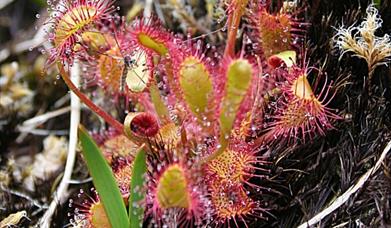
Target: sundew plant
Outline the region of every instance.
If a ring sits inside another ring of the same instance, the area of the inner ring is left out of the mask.
[[[295,6],[284,3],[277,11],[271,11],[270,3],[236,0],[224,2],[226,21],[220,30],[228,36],[224,44],[215,45],[202,39],[175,33],[165,29],[157,16],[137,16],[129,21],[117,14],[115,2],[108,0],[77,1],[62,1],[52,14],[53,27],[49,34],[49,38],[53,45],[50,50],[47,64],[57,64],[61,76],[72,91],[93,111],[107,122],[112,132],[102,144],[102,150],[112,168],[114,178],[126,203],[136,191],[145,196],[135,205],[129,205],[129,215],[136,208],[143,208],[140,222],[135,225],[141,227],[141,223],[172,227],[193,226],[247,226],[255,220],[268,218],[268,208],[262,200],[262,192],[269,189],[256,180],[268,177],[268,155],[262,153],[262,148],[277,140],[282,140],[290,143],[305,142],[319,135],[325,135],[339,117],[329,105],[335,93],[331,83],[326,79],[314,86],[309,81],[308,77],[312,73],[318,78],[324,77],[321,71],[307,62],[306,50],[302,48],[306,23]],[[97,190],[94,201],[82,203],[82,208],[76,207],[71,223],[77,226],[98,227],[115,226],[108,204],[115,204],[119,201],[104,201],[97,185]],[[76,61],[85,68],[80,76],[98,85],[104,91],[99,95],[114,97],[113,102],[126,98],[126,107],[115,116],[103,107],[99,107],[72,83],[69,73]],[[137,150],[145,154],[146,171],[142,176],[144,184],[134,189],[131,185]],[[239,31],[244,32],[245,25],[252,28],[238,40]],[[246,41],[252,45],[249,52],[245,47]],[[94,165],[88,161],[90,156],[85,156],[88,165]],[[104,177],[91,175],[98,180]],[[126,114],[125,120],[118,118]],[[89,167],[91,173],[94,167]]]
[[[188,1],[170,0],[174,23],[165,21],[160,8],[147,1],[145,9],[136,2],[129,14],[121,15],[122,10],[114,0],[60,0],[50,3],[47,36],[50,44],[46,48],[45,72],[58,68],[58,74],[68,87],[95,116],[90,116],[88,121],[95,124],[79,127],[78,137],[83,160],[92,178],[92,190],[87,193],[82,188],[79,195],[69,200],[68,226],[80,227],[257,227],[271,220],[278,220],[274,212],[284,209],[285,202],[272,199],[292,191],[291,186],[297,178],[276,179],[276,173],[291,172],[290,166],[299,154],[313,145],[319,150],[330,145],[317,143],[330,133],[340,131],[339,126],[349,121],[346,112],[341,111],[341,100],[346,98],[341,92],[347,84],[346,72],[336,70],[333,76],[326,73],[327,56],[312,56],[314,47],[307,41],[311,21],[307,14],[312,9],[300,1],[271,1],[237,0],[205,1],[208,23],[201,23],[184,6]],[[373,73],[378,66],[387,64],[391,54],[390,35],[380,36],[374,33],[383,25],[375,5],[369,5],[361,23],[332,27],[330,49],[342,61],[352,58],[364,59],[368,66],[368,80],[376,80]],[[367,96],[377,92],[368,82],[362,89]],[[76,71],[81,80],[81,86],[70,80]],[[310,167],[299,175],[312,173]],[[327,196],[321,205],[334,198]],[[292,221],[303,221],[295,216]]]

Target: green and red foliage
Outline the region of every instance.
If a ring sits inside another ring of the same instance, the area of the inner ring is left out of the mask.
[[[267,5],[245,1],[234,0],[227,3],[227,43],[214,48],[200,40],[185,39],[164,29],[157,17],[144,18],[140,17],[130,22],[121,21],[118,26],[115,17],[110,15],[113,3],[109,1],[95,1],[67,3],[64,11],[55,18],[55,28],[51,34],[54,47],[49,57],[49,62],[58,61],[62,77],[89,107],[116,129],[118,136],[112,136],[101,146],[111,166],[122,195],[126,202],[131,191],[133,153],[138,147],[145,145],[147,160],[146,184],[142,188],[146,193],[146,199],[138,207],[145,207],[144,223],[153,223],[157,225],[200,226],[211,224],[218,226],[246,225],[252,222],[252,218],[264,218],[270,209],[263,206],[263,198],[259,190],[269,189],[258,182],[268,177],[268,155],[261,155],[260,145],[273,144],[277,140],[294,141],[305,140],[307,136],[323,136],[332,126],[333,121],[339,118],[328,106],[333,97],[332,86],[325,80],[312,86],[307,78],[312,68],[306,63],[302,66],[296,65],[296,56],[304,62],[305,51],[297,50],[296,39],[302,30],[301,25],[294,17],[294,9],[282,9],[277,13],[269,13]],[[97,75],[96,79],[107,94],[130,98],[130,108],[121,111],[127,115],[122,125],[117,118],[97,106],[70,82],[65,69],[75,58],[94,69],[83,73]],[[237,53],[235,49],[239,30],[245,26],[248,20],[254,31],[248,31],[254,44],[262,50],[248,53],[244,47]],[[99,205],[100,201],[94,201],[86,210],[86,218],[93,227],[98,227],[90,217]],[[251,18],[242,21],[243,16]]]

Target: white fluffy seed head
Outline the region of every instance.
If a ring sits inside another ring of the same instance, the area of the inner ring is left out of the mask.
[[[375,35],[376,30],[380,28],[383,22],[378,13],[378,10],[372,4],[368,6],[366,12],[366,16],[364,20],[361,24],[357,26],[353,25],[349,27],[342,26],[336,30],[337,32],[333,39],[335,47],[341,51],[341,58],[344,53],[348,52],[352,52],[356,56],[364,59],[368,62],[369,72],[371,72],[379,65],[385,64],[390,60],[387,58],[391,57],[391,44],[389,35],[387,34],[382,37],[379,37]]]

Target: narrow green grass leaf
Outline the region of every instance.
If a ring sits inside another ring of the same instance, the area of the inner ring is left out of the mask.
[[[145,198],[146,193],[145,184],[145,174],[147,170],[146,161],[146,154],[144,149],[144,145],[142,145],[136,155],[133,165],[130,190],[131,193],[129,199],[129,212],[130,228],[141,228],[143,220],[144,212],[144,206],[143,202]]]
[[[96,144],[83,126],[79,126],[79,138],[81,143],[83,155],[86,161],[88,169],[93,180],[93,183],[97,191],[105,209],[105,211],[113,228],[129,228],[129,221],[128,221],[126,208],[119,189],[116,182],[111,169],[106,161],[103,156],[100,150]]]

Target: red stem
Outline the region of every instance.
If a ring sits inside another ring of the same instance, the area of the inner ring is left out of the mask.
[[[228,37],[227,44],[225,49],[224,56],[234,57],[235,53],[235,46],[237,33],[240,23],[242,15],[243,16],[245,8],[248,2],[248,0],[232,0],[231,7],[227,23]]]
[[[225,49],[224,56],[228,56],[233,57],[235,52],[235,44],[237,31],[237,27],[234,27],[232,24],[233,18],[233,14],[231,14],[228,19],[228,24],[227,22],[228,30],[228,35],[227,44]]]
[[[60,71],[60,74],[62,78],[71,91],[75,93],[85,105],[89,107],[92,111],[102,118],[113,127],[118,131],[122,133],[124,132],[123,125],[106,112],[101,108],[96,105],[86,96],[78,89],[70,79],[69,75],[65,70],[62,64],[60,63],[59,62],[58,67]]]

